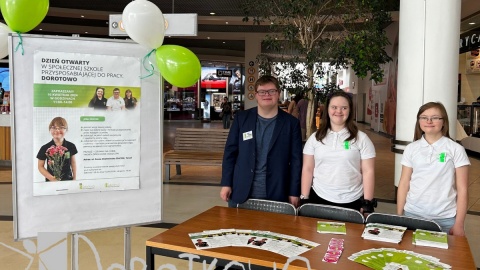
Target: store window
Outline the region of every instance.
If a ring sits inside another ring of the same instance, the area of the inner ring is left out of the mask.
[[[245,79],[243,66],[239,64],[201,61],[202,67],[200,79],[196,84],[186,88],[179,88],[165,81],[164,90],[164,101],[165,119],[170,120],[183,120],[202,119],[207,121],[214,120],[221,120],[219,114],[221,111],[221,104],[225,96],[232,105],[233,113],[243,108],[244,96],[244,87]]]

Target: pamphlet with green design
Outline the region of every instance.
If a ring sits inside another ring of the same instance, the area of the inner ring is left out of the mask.
[[[346,227],[345,223],[335,222],[326,222],[318,221],[317,224],[317,231],[318,233],[335,234],[346,234]]]
[[[413,244],[420,246],[436,247],[439,248],[448,249],[448,241],[447,234],[444,232],[437,232],[418,229],[414,232],[414,236],[412,239]]]
[[[366,266],[372,269],[383,270],[396,270],[403,269],[401,270],[426,269],[451,269],[451,266],[443,263],[437,258],[428,255],[422,254],[407,250],[399,250],[391,248],[380,248],[376,249],[370,249],[357,252],[348,257],[349,260],[353,261]]]

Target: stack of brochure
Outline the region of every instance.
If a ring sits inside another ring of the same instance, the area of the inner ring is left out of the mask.
[[[335,222],[326,222],[318,221],[317,224],[317,232],[319,233],[338,234],[346,234],[346,228],[345,223]]]
[[[197,249],[207,249],[231,246],[255,248],[269,251],[288,257],[297,256],[318,246],[319,244],[297,237],[267,231],[230,229],[220,229],[193,233],[189,233],[190,239]]]
[[[418,229],[414,232],[414,235],[412,239],[413,244],[420,246],[436,247],[439,248],[448,249],[448,244],[447,233],[443,232],[437,232]]]
[[[442,263],[439,259],[435,257],[406,250],[398,250],[391,248],[380,248],[365,250],[352,254],[348,259],[350,260],[366,266],[372,269],[383,270],[396,270],[403,269],[401,270],[426,269],[451,269],[450,265]]]
[[[362,234],[362,236],[364,239],[380,241],[395,243],[401,242],[403,235],[407,228],[406,227],[390,225],[377,223],[370,223],[365,225],[366,226]]]

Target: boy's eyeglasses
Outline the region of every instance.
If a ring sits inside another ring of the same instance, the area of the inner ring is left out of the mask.
[[[420,118],[419,116],[419,121],[425,122],[429,121],[434,122],[439,122],[439,121],[444,119],[442,118],[437,116],[431,117],[421,116]]]
[[[271,96],[277,93],[279,91],[276,89],[271,89],[269,90],[262,90],[256,91],[258,95],[263,96],[264,96],[268,93]]]
[[[50,126],[50,130],[63,131],[67,130],[66,129],[65,127],[56,127],[52,126],[51,128]]]

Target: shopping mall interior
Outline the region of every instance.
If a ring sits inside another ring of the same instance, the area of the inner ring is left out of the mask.
[[[178,87],[162,80],[161,117],[162,153],[172,150],[175,142],[175,132],[177,128],[222,129],[220,104],[224,96],[231,100],[233,111],[249,108],[245,76],[249,74],[249,62],[246,56],[251,41],[268,34],[268,24],[253,25],[242,21],[244,14],[239,6],[240,0],[219,1],[207,0],[201,4],[188,0],[152,1],[166,14],[198,14],[198,28],[195,36],[165,36],[164,44],[173,44],[187,47],[200,58],[202,68],[200,78],[196,84],[189,87]],[[139,224],[131,227],[131,257],[145,258],[145,241],[152,237],[181,223],[214,206],[227,206],[219,197],[220,188],[221,166],[194,166],[184,165],[181,175],[176,175],[175,166],[171,166],[171,181],[161,180],[161,219],[151,224]],[[387,115],[385,111],[375,114],[375,101],[382,109],[386,106],[390,85],[396,80],[372,87],[372,81],[358,79],[345,70],[340,70],[335,82],[346,91],[352,91],[351,85],[358,85],[354,96],[357,103],[356,120],[360,130],[364,131],[374,143],[376,151],[375,178],[375,196],[380,201],[376,212],[396,213],[395,194],[395,154],[392,150],[392,139],[395,135],[395,128],[386,124]],[[480,269],[480,171],[480,144],[468,138],[480,137],[480,107],[472,104],[480,94],[480,60],[478,48],[459,53],[458,82],[458,118],[457,140],[467,138],[469,158],[471,163],[468,182],[469,197],[465,231],[477,269]],[[0,123],[0,262],[2,269],[39,269],[40,260],[35,241],[15,241],[15,217],[19,203],[15,201],[15,178],[12,174],[15,156],[12,152],[12,145],[15,141],[11,135],[12,115],[4,102],[1,106]],[[43,22],[27,34],[93,39],[102,38],[125,40],[126,32],[111,37],[114,24],[110,15],[119,15],[130,1],[109,1],[103,0],[92,2],[51,0],[49,10]],[[124,259],[124,229],[112,227],[80,233],[92,242],[80,241],[78,251],[78,267],[82,269],[106,269],[114,264],[122,264]],[[460,30],[460,38],[471,37],[480,31],[480,0],[462,0]],[[399,30],[399,11],[392,11],[393,22],[387,28],[392,34],[391,44],[388,48],[393,59],[397,59],[395,45]],[[187,261],[156,256],[156,265],[173,264],[179,269],[188,269]],[[8,65],[6,59],[0,65],[0,77],[8,73]],[[10,85],[7,78],[2,86],[9,95]],[[396,66],[392,63],[386,70],[395,75]],[[292,97],[285,91],[281,95],[282,101]],[[226,71],[226,77],[218,76],[218,70]],[[201,263],[194,263],[194,269],[201,269]],[[73,240],[67,237],[68,247]]]

